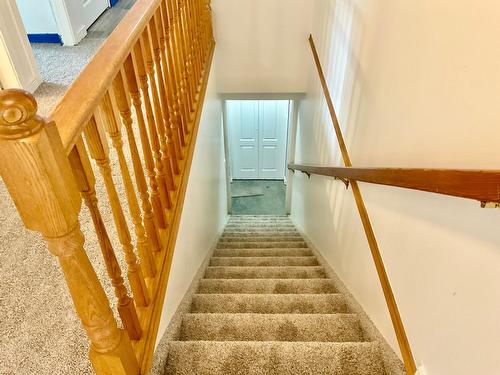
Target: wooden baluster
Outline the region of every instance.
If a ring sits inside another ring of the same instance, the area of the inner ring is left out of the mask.
[[[177,0],[177,9],[179,29],[180,48],[180,52],[182,56],[182,63],[183,61],[182,70],[185,94],[187,95],[188,106],[189,112],[188,122],[190,122],[193,116],[194,110],[194,102],[193,91],[191,85],[190,74],[189,57],[188,53],[189,51],[188,42],[187,27],[183,13],[184,7],[184,0]]]
[[[195,38],[196,38],[195,45],[195,55],[197,64],[198,74],[197,78],[198,92],[201,85],[203,66],[203,62],[200,53],[202,49],[201,31],[200,15],[198,9],[197,3],[200,1],[194,0],[190,1],[193,17],[194,22]]]
[[[127,133],[130,148],[133,159],[134,172],[138,191],[141,198],[142,207],[144,214],[144,219],[146,231],[155,251],[160,251],[161,247],[158,235],[158,230],[154,220],[154,216],[144,173],[137,148],[136,142],[134,138],[130,139],[133,134],[131,126],[126,126]],[[130,94],[137,118],[143,152],[149,163],[153,163],[148,135],[146,129],[142,107],[142,101],[137,81],[132,55],[129,55],[124,64],[124,69]]]
[[[131,339],[138,340],[141,338],[142,331],[133,300],[128,294],[122,275],[121,269],[105,227],[98,205],[95,189],[95,177],[83,142],[80,138],[68,157],[80,192],[84,199],[84,201],[89,210],[94,226],[103,257],[107,271],[113,285],[118,302],[117,308],[124,327]]]
[[[160,228],[166,228],[166,224],[165,213],[162,207],[162,204],[158,190],[158,186],[163,186],[165,196],[168,197],[168,193],[166,190],[166,185],[161,181],[160,176],[162,172],[155,173],[155,165],[158,171],[163,171],[163,166],[161,158],[160,148],[156,126],[157,123],[161,123],[162,117],[156,118],[152,107],[149,92],[148,78],[146,72],[140,43],[137,43],[134,48],[135,61],[140,84],[143,95],[149,133],[149,139],[151,142],[151,150],[147,141],[148,134],[144,129],[140,128],[141,134],[141,140],[145,162],[146,169],[150,186],[152,191],[151,196],[154,213]]]
[[[140,42],[147,69],[147,74],[150,82],[157,122],[156,125],[159,138],[162,157],[162,168],[159,175],[162,182],[159,189],[165,188],[167,203],[168,204],[167,208],[171,208],[172,205],[168,190],[173,190],[174,185],[173,180],[173,175],[168,148],[166,141],[166,137],[165,128],[166,128],[165,119],[168,116],[163,113],[159,98],[160,92],[156,83],[156,78],[155,69],[151,52],[151,48],[148,33],[144,31]]]
[[[171,157],[172,168],[174,172],[178,169],[178,157],[182,157],[182,151],[180,147],[180,142],[179,133],[176,124],[172,124],[175,128],[175,133],[172,133],[171,124],[170,126],[169,106],[166,95],[166,87],[164,76],[168,73],[164,69],[164,65],[166,64],[166,60],[161,61],[161,53],[155,20],[156,17],[153,17],[150,22],[149,27],[151,38],[153,53],[159,85],[160,95],[160,101],[164,117],[167,146]]]
[[[147,277],[153,277],[156,273],[154,261],[152,254],[152,246],[150,241],[146,234],[142,221],[140,209],[125,156],[123,150],[123,144],[121,132],[116,120],[109,93],[106,93],[100,107],[102,115],[106,119],[105,123],[106,129],[111,139],[112,145],[116,152],[118,159],[120,170],[132,221],[134,227],[137,240],[137,248],[140,257],[143,274]],[[132,161],[136,156],[132,154]],[[117,76],[121,77],[120,72]]]
[[[172,73],[172,68],[167,57],[167,49],[165,31],[162,23],[161,6],[159,10],[155,15],[154,20],[155,29],[154,34],[158,38],[154,44],[159,51],[155,53],[161,53],[162,69],[165,75],[166,93],[165,91],[166,98],[165,99],[168,105],[169,125],[168,133],[174,139],[175,145],[179,159],[183,159],[183,148],[185,145],[185,135],[186,131],[185,126],[181,119],[177,116],[175,108],[176,104],[176,100],[173,95],[175,91],[174,87],[175,79],[171,79]],[[179,172],[178,161],[176,159],[176,165],[173,165],[174,171],[177,175]]]
[[[118,236],[124,252],[126,262],[128,266],[128,278],[136,304],[140,306],[147,306],[149,303],[149,296],[143,275],[131,242],[131,237],[112,176],[108,154],[109,152],[107,143],[103,131],[99,129],[93,116],[84,130],[89,151],[91,156],[96,162],[103,178],[109,199]]]
[[[168,92],[170,101],[173,102],[173,114],[171,113],[172,118],[174,118],[179,127],[185,134],[189,133],[187,118],[187,112],[182,93],[180,81],[182,79],[178,71],[179,64],[178,59],[178,54],[175,48],[174,28],[171,7],[171,3],[167,10],[167,5],[164,1],[161,5],[160,9],[163,22],[163,34],[165,34],[165,41],[167,52],[169,75],[169,82],[170,84]]]
[[[196,91],[194,85],[193,61],[191,41],[191,37],[189,19],[187,13],[187,0],[179,0],[179,5],[184,44],[183,45],[185,58],[187,86],[187,88],[191,102],[191,112],[190,118],[194,118],[195,102],[195,93]]]
[[[182,103],[182,107],[184,111],[183,116],[183,120],[185,124],[190,124],[191,104],[188,91],[187,93],[187,76],[185,68],[184,51],[181,26],[179,9],[177,0],[173,1],[167,3],[171,5],[171,7],[173,14],[172,23],[173,21],[173,30],[172,34],[173,38],[175,55],[177,58],[175,66],[179,83],[178,87],[179,89],[177,95],[179,103]]]
[[[199,48],[198,43],[198,38],[197,21],[196,14],[194,6],[194,0],[187,0],[186,5],[187,3],[187,9],[189,22],[191,33],[191,49],[194,72],[194,81],[196,85],[196,93],[198,90],[200,73],[201,71],[201,66],[198,59],[198,52],[197,54]]]
[[[125,331],[118,328],[105,293],[89,260],[84,248],[84,237],[81,231],[78,216],[81,206],[81,198],[55,123],[47,121],[36,115],[37,105],[32,95],[21,90],[5,90],[0,93],[0,173],[26,227],[41,233],[47,242],[51,253],[57,256],[77,313],[91,342],[89,355],[97,375],[138,375],[140,371],[131,343]]]

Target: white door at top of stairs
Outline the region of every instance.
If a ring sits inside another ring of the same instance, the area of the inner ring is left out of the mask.
[[[104,11],[108,8],[109,4],[109,0],[78,0],[78,11],[80,15],[82,23],[86,26],[86,28],[90,27]]]
[[[230,100],[226,102],[228,124],[232,177],[236,179],[283,179],[285,174],[286,158],[286,150],[289,114],[289,100]]]

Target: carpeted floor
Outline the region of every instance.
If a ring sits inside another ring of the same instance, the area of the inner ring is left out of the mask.
[[[183,374],[243,374],[247,375],[298,374],[379,375],[386,374],[378,343],[368,340],[360,324],[358,315],[348,310],[344,295],[339,293],[306,243],[286,216],[233,216],[227,225],[194,296],[189,313],[185,314],[176,339],[168,344],[163,375]]]
[[[285,203],[286,187],[282,180],[233,180],[231,185],[232,205],[232,213],[235,215],[285,215]]]
[[[40,72],[43,82],[34,94],[39,106],[39,114],[44,115],[49,115],[67,89],[95,54],[102,44],[115,28],[136,0],[120,0],[114,7],[106,10],[88,30],[87,36],[76,46],[61,46],[57,44],[43,44],[34,43],[32,46],[36,62]]]
[[[57,260],[48,251],[45,243],[37,233],[26,230],[4,184],[0,179],[0,276],[0,352],[0,375],[47,375],[94,374],[87,356],[88,348],[87,339],[76,314]],[[87,37],[77,47],[64,47],[52,45],[33,45],[36,58],[45,81],[35,94],[39,104],[39,113],[47,115],[105,39],[103,23],[113,28],[135,0],[121,0],[118,6],[109,10],[94,24]],[[115,298],[112,286],[106,272],[88,211],[84,205],[79,219],[86,239],[85,248],[109,298],[118,321]],[[112,219],[111,209],[98,172],[96,188],[101,211],[124,275],[126,268]],[[110,151],[113,175],[123,209],[127,212],[128,207],[114,151]],[[127,141],[124,137],[124,150],[129,161]],[[129,227],[135,245],[133,227],[129,221]],[[133,168],[129,164],[129,170],[133,173]]]

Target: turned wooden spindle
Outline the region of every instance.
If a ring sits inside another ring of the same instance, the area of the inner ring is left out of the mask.
[[[163,3],[160,9],[163,22],[163,34],[165,34],[165,41],[167,52],[169,75],[169,99],[172,103],[172,109],[171,118],[174,118],[179,128],[183,130],[185,134],[189,133],[187,120],[188,116],[187,107],[181,94],[180,82],[182,78],[180,73],[177,67],[179,66],[178,57],[178,52],[175,46],[175,41],[173,19],[171,7],[164,2]]]
[[[170,12],[172,12],[172,16],[171,20],[172,24],[172,32],[173,48],[176,58],[175,68],[177,73],[176,74],[178,81],[178,85],[177,98],[179,105],[183,108],[184,112],[182,116],[185,126],[189,126],[191,108],[190,99],[186,90],[186,80],[185,63],[183,51],[184,50],[180,23],[180,19],[178,5],[177,1],[166,2],[170,7]]]
[[[184,9],[184,0],[177,0],[177,6],[176,10],[178,19],[178,25],[180,44],[181,48],[180,52],[182,57],[182,64],[183,88],[187,97],[189,113],[188,123],[189,121],[190,123],[194,114],[194,95],[192,85],[190,78],[191,75],[189,57],[189,45],[187,31],[187,27],[183,13]]]
[[[176,128],[173,135],[170,123],[169,108],[167,100],[166,88],[167,86],[163,78],[166,73],[163,68],[161,60],[161,53],[159,44],[155,19],[157,17],[153,17],[150,22],[149,28],[151,35],[151,40],[152,54],[158,78],[158,82],[162,112],[164,116],[166,141],[167,141],[167,145],[171,158],[172,168],[175,174],[176,167],[174,167],[178,162],[178,158],[182,155],[182,151],[180,147],[179,132]],[[164,65],[166,62],[164,59]]]
[[[161,180],[166,192],[167,208],[171,208],[172,205],[170,197],[168,193],[168,189],[172,190],[174,185],[173,180],[173,173],[170,158],[169,149],[167,145],[166,134],[166,127],[165,120],[168,116],[163,113],[163,109],[160,102],[160,91],[156,82],[156,76],[160,74],[155,74],[155,68],[151,51],[151,47],[148,32],[144,32],[140,41],[143,56],[145,61],[147,73],[151,87],[153,102],[157,120],[161,120],[156,123],[157,133],[159,137],[162,158],[161,159],[163,165],[162,169],[158,171]],[[160,185],[160,194],[162,191],[162,185]]]
[[[191,0],[189,1],[193,24],[194,40],[194,52],[197,74],[197,91],[199,91],[199,86],[201,85],[202,71],[203,66],[202,65],[201,57],[200,52],[201,48],[200,41],[200,23],[197,4],[199,2],[195,0]]]
[[[148,135],[145,129],[140,128],[141,140],[145,162],[146,171],[151,189],[151,196],[154,214],[160,228],[165,229],[167,225],[158,187],[162,183],[159,177],[155,172],[155,166],[159,169],[163,168],[161,157],[160,146],[156,128],[156,124],[163,120],[160,118],[155,118],[155,114],[152,107],[149,91],[148,77],[146,73],[141,47],[138,42],[134,48],[134,53],[137,72],[141,88],[143,94],[149,135],[150,145],[147,141]],[[167,195],[167,191],[163,192]]]
[[[117,308],[124,327],[131,339],[138,340],[141,338],[142,331],[133,300],[128,294],[126,287],[125,287],[121,269],[117,259],[102,218],[98,205],[95,188],[95,178],[88,155],[82,140],[80,139],[68,156],[78,188],[90,213],[103,257],[107,272],[111,280],[118,302]]]
[[[147,306],[149,303],[149,295],[142,272],[141,267],[135,254],[131,241],[131,237],[123,211],[113,179],[108,155],[109,151],[106,139],[104,134],[104,130],[98,128],[97,124],[93,116],[84,130],[86,138],[88,149],[91,156],[95,161],[103,178],[110,203],[115,224],[119,240],[122,246],[128,268],[128,278],[136,304],[140,306]]]
[[[160,251],[161,249],[157,225],[155,224],[153,212],[144,172],[140,160],[135,138],[130,139],[133,134],[131,126],[126,126],[127,134],[129,140],[129,144],[133,158],[133,163],[136,183],[141,200],[146,230],[155,251]],[[137,81],[132,55],[129,55],[124,64],[124,70],[132,103],[135,109],[143,153],[145,156],[145,164],[153,164],[149,139],[146,128],[142,106],[142,100]]]
[[[166,104],[168,105],[169,123],[168,135],[170,135],[176,143],[176,149],[178,152],[179,159],[184,159],[183,148],[185,145],[185,131],[183,123],[177,115],[175,110],[176,100],[173,94],[175,91],[175,79],[172,78],[172,73],[171,56],[167,56],[168,49],[167,42],[167,37],[165,33],[162,16],[162,7],[160,7],[154,18],[156,28],[155,33],[158,39],[153,43],[154,47],[160,52],[161,56],[162,67],[165,77],[165,86]],[[174,173],[178,175],[178,165],[173,165]],[[174,163],[178,164],[177,159]]]
[[[188,16],[187,11],[187,1],[183,0],[179,0],[179,10],[181,21],[181,28],[183,33],[185,62],[186,68],[187,88],[190,94],[191,99],[194,103],[194,95],[195,91],[194,84],[192,78],[194,76],[193,65],[193,58],[191,46],[191,27]],[[194,112],[194,107],[192,107],[190,111]]]
[[[146,233],[142,220],[139,205],[123,149],[123,142],[120,128],[116,120],[109,92],[104,95],[104,97],[100,107],[102,118],[104,118],[104,124],[111,141],[111,143],[116,152],[119,164],[120,172],[125,190],[128,205],[137,240],[137,248],[143,273],[147,277],[153,277],[156,272],[152,251],[152,245],[150,240]],[[127,121],[133,122],[132,120],[127,118]],[[128,117],[131,117],[129,112]],[[122,115],[127,117],[127,114]],[[131,158],[134,159],[134,154]]]
[[[125,331],[118,328],[105,293],[90,262],[84,249],[84,237],[81,231],[78,216],[81,206],[81,197],[64,150],[59,133],[54,122],[49,122],[36,115],[37,105],[32,95],[22,90],[5,90],[0,93],[0,173],[25,225],[29,229],[40,232],[44,237],[52,254],[57,256],[77,313],[90,340],[90,359],[97,374],[102,375],[116,374],[123,375],[139,374],[139,367],[130,341]]]

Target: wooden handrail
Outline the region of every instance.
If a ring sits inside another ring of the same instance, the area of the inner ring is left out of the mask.
[[[412,375],[416,372],[416,367],[412,352],[389,280],[373,229],[358,185],[356,180],[351,180],[351,187],[368,242],[372,256],[391,318],[407,374]],[[314,42],[312,35],[309,35],[309,41],[316,67],[332,121],[333,126],[344,162],[345,167],[352,167],[348,151],[343,136],[328,87]]]
[[[332,167],[290,164],[288,168],[295,171],[350,180],[410,189],[476,200],[485,203],[500,203],[500,170],[435,169],[413,168],[382,168]]]
[[[0,172],[26,226],[43,234],[51,252],[58,257],[74,304],[91,344],[89,356],[97,375],[135,375],[148,373],[152,361],[196,140],[215,47],[212,30],[210,0],[139,0],[76,80],[48,119],[37,116],[37,104],[32,94],[19,90],[0,91]],[[110,302],[85,251],[84,238],[80,230],[79,216],[82,198],[89,209],[97,240],[115,293],[122,329],[115,319]],[[96,185],[98,176],[104,186],[109,205],[120,247],[115,250],[97,200]],[[124,188],[128,210],[124,207],[116,184],[120,179]],[[116,252],[122,252],[124,269],[116,256]],[[124,277],[128,279],[130,294],[125,286]]]

